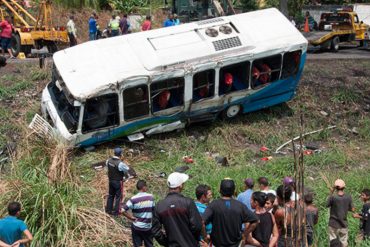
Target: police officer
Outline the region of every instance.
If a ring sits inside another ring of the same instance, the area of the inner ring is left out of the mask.
[[[108,159],[106,163],[108,169],[109,187],[109,195],[107,200],[106,211],[109,214],[117,216],[120,212],[120,205],[122,197],[123,181],[124,176],[128,173],[129,167],[126,163],[121,160],[122,152],[122,148],[118,147],[114,149],[114,156]],[[112,207],[114,203],[114,208]]]

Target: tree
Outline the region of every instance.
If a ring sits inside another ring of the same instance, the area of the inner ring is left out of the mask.
[[[257,10],[258,8],[256,0],[241,0],[241,4],[243,12],[254,11],[252,10]]]

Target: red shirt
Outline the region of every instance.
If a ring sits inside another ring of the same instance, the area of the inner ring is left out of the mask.
[[[143,31],[147,31],[151,29],[151,21],[147,20],[145,20],[142,25],[141,30]]]
[[[0,27],[2,30],[0,34],[0,37],[7,38],[11,38],[12,36],[12,27],[10,23],[9,23],[5,20],[0,23]]]

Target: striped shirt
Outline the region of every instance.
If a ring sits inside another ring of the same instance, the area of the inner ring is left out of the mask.
[[[152,225],[152,220],[153,212],[155,205],[153,195],[145,192],[140,192],[134,196],[130,199],[127,202],[123,208],[126,211],[131,210],[136,220],[133,224],[136,229],[141,230],[147,230],[151,229]]]

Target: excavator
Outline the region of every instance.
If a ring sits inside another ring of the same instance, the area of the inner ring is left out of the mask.
[[[68,34],[66,28],[62,26],[53,26],[52,17],[52,0],[43,0],[39,2],[38,11],[36,18],[17,0],[0,0],[0,20],[2,21],[6,16],[10,16],[12,20],[12,24],[14,28],[11,43],[13,56],[17,56],[21,52],[25,53],[25,55],[29,54],[32,48],[40,49],[45,46],[47,47],[49,53],[53,53],[58,50],[58,47],[67,45],[69,41]]]

